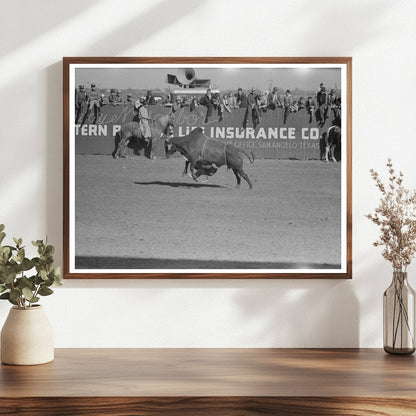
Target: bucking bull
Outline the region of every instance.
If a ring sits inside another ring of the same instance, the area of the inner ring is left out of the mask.
[[[181,153],[187,161],[185,173],[189,164],[192,177],[195,181],[202,174],[209,176],[215,174],[219,167],[225,165],[228,169],[232,169],[237,179],[237,186],[239,188],[242,176],[251,189],[252,184],[247,174],[243,169],[243,153],[252,164],[254,161],[254,153],[249,154],[231,144],[224,143],[207,136],[203,132],[202,128],[196,128],[188,135],[181,137],[171,137],[166,139],[167,145],[167,157],[177,151]]]

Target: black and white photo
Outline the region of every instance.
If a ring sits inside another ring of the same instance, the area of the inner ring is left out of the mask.
[[[65,277],[124,277],[153,278],[186,277],[231,278],[351,277],[351,58],[345,58],[194,58],[64,58],[64,177],[65,181],[64,222]]]

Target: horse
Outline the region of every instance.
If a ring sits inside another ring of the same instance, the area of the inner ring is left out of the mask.
[[[333,125],[328,128],[327,132],[322,135],[325,142],[325,158],[326,162],[329,162],[329,156],[335,162],[337,162],[335,155],[335,152],[337,148],[339,149],[341,145],[341,129],[338,125]]]
[[[126,123],[122,124],[119,134],[120,139],[115,150],[113,155],[115,159],[121,157],[125,158],[126,156],[128,143],[133,138],[144,140],[139,124],[140,123],[136,121]],[[152,137],[151,141],[146,140],[148,153],[150,156],[152,147],[152,139],[156,140],[160,138],[164,135],[168,136],[168,129],[174,125],[174,115],[171,113],[167,114],[159,114],[155,116],[153,120],[150,120],[150,125]]]

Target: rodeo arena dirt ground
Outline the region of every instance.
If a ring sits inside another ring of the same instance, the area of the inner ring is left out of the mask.
[[[139,156],[116,160],[110,155],[76,155],[75,195],[76,199],[76,267],[110,269],[184,269],[188,268],[231,269],[339,268],[341,261],[341,209],[341,164],[316,160],[292,160],[256,159],[252,165],[245,158],[244,167],[253,184],[252,190],[244,180],[238,190],[234,174],[223,167],[205,182],[205,175],[196,182],[182,174],[185,160],[181,157],[149,159]]]

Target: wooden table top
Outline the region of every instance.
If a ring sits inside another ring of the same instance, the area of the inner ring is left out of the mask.
[[[54,362],[38,366],[0,366],[0,398],[25,396],[30,397],[46,397],[128,396],[132,397],[157,396],[218,396],[329,397],[393,397],[416,398],[416,362],[414,356],[389,356],[380,349],[57,349]]]

